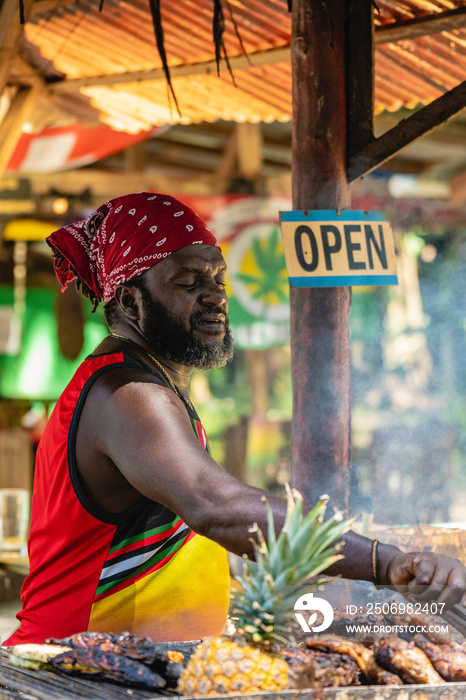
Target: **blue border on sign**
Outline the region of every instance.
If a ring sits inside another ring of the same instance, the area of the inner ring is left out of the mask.
[[[381,212],[374,211],[366,211],[346,210],[339,213],[335,210],[318,210],[306,211],[295,210],[291,211],[283,211],[279,212],[280,222],[329,221],[387,221]]]
[[[398,280],[397,275],[356,275],[352,276],[320,276],[298,277],[289,277],[290,284],[295,287],[327,287],[350,286],[369,286],[398,285]]]

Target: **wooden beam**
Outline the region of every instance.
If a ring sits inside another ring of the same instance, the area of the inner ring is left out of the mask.
[[[215,174],[219,181],[225,183],[225,188],[232,178],[235,172],[238,148],[238,138],[237,131],[233,130],[230,134],[222,153],[218,167]]]
[[[158,166],[156,170],[147,170],[143,172],[113,171],[95,167],[87,167],[69,171],[45,173],[28,173],[27,177],[30,181],[34,195],[38,197],[45,195],[52,189],[78,195],[87,187],[91,188],[94,206],[99,206],[103,202],[130,192],[147,191],[175,192],[188,195],[209,195],[224,194],[231,181],[231,172],[195,173],[181,168]],[[265,183],[265,191],[274,196],[281,196],[290,192],[290,173],[288,171],[267,177]]]
[[[28,121],[32,113],[37,100],[40,88],[36,86],[32,87],[19,88],[11,103],[10,107],[0,126],[0,177],[3,175],[13,152],[21,135],[24,123]]]
[[[41,85],[45,88],[46,86],[45,79],[36,67],[28,63],[21,54],[17,53],[14,59],[9,79],[9,83],[15,85],[30,85],[37,83]]]
[[[375,42],[377,45],[404,40],[418,38],[429,35],[437,34],[446,31],[452,31],[466,26],[466,7],[461,7],[456,9],[447,11],[440,13],[433,13],[423,17],[411,19],[383,25],[376,27],[375,34]]]
[[[457,113],[466,107],[466,80],[464,82],[400,122],[393,128],[374,140],[350,159],[348,174],[349,182],[364,176],[384,163],[405,147],[411,144],[445,122]]]
[[[358,2],[349,3],[347,25],[347,46],[346,53],[347,75],[347,152],[349,156],[357,152],[373,140],[374,134],[374,44],[373,17],[373,0],[358,0]]]
[[[23,27],[20,23],[19,4],[16,0],[4,0],[0,5],[0,96],[2,93],[7,83],[13,62],[17,53],[19,44],[23,33]],[[30,13],[34,0],[24,0],[24,13],[26,21]]]
[[[292,483],[302,492],[307,506],[313,505],[324,492],[330,494],[332,505],[348,510],[349,483],[349,337],[348,328],[350,293],[347,287],[321,289],[290,287],[290,318],[293,401],[292,453]],[[348,0],[333,0],[331,14],[326,4],[309,0],[293,0],[292,25],[293,124],[292,147],[293,209],[303,210],[318,209],[337,210],[348,207],[350,200],[345,168],[346,158],[346,125],[345,22]]]
[[[53,82],[49,88],[54,92],[80,90],[81,88],[102,85],[110,85],[155,80],[165,80],[165,74],[162,68],[143,70],[75,79],[71,79]],[[230,57],[229,62],[232,70],[238,70],[278,63],[289,62],[290,56],[289,46],[255,52],[246,56],[242,55]],[[171,78],[203,74],[212,75],[217,75],[217,68],[215,60],[195,63],[170,66],[170,72]],[[223,58],[220,62],[220,70],[229,70]]]
[[[195,173],[179,168],[157,167],[157,170],[140,172],[116,171],[105,170],[101,168],[89,167],[69,171],[45,173],[27,173],[35,196],[46,195],[50,189],[55,189],[73,194],[79,194],[88,186],[92,191],[95,205],[99,206],[104,201],[126,194],[130,191],[136,192],[149,190],[193,194],[223,194],[225,184],[215,173],[209,174]]]

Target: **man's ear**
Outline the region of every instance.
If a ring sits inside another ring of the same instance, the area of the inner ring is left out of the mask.
[[[142,315],[142,299],[140,291],[137,287],[122,285],[118,285],[115,290],[115,298],[123,314],[128,318],[135,321],[139,321]]]

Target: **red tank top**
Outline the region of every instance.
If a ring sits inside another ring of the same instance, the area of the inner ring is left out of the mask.
[[[117,515],[101,511],[87,497],[80,482],[75,459],[75,441],[78,422],[85,399],[94,381],[103,373],[124,366],[152,371],[133,354],[120,352],[88,357],[80,366],[58,401],[41,439],[36,458],[30,532],[28,547],[30,571],[23,586],[21,595],[23,610],[17,615],[22,625],[3,645],[41,641],[49,637],[61,638],[85,630],[121,632],[125,630],[161,641],[194,639],[221,633],[225,624],[229,597],[229,577],[226,551],[215,543],[193,532],[174,512],[145,497],[129,509]],[[186,406],[193,427],[202,445],[208,450],[207,438],[197,415]],[[166,379],[153,372],[163,385]]]

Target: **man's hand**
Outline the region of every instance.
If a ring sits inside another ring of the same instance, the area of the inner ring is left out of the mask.
[[[392,555],[387,563],[384,584],[393,586],[409,600],[422,601],[434,600],[439,604],[444,603],[446,609],[450,608],[455,604],[460,603],[466,591],[466,568],[460,560],[443,555],[430,552],[421,552],[405,553],[392,551]]]

